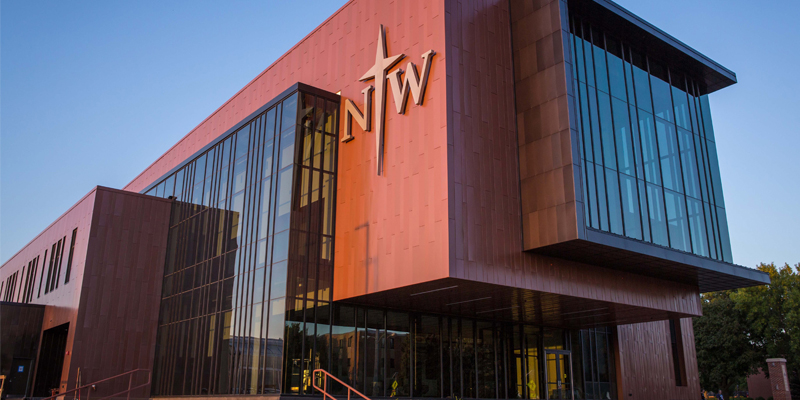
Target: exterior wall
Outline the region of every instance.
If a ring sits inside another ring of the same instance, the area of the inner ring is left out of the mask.
[[[48,250],[47,258],[41,257],[31,303],[45,305],[42,331],[69,323],[60,390],[64,391],[73,388],[80,367],[83,383],[101,379],[135,368],[151,368],[163,264],[163,256],[171,201],[100,187],[96,187],[16,254],[0,268],[0,277],[3,281],[20,266]],[[39,297],[39,282],[43,277],[46,281],[52,244],[65,237],[66,241],[58,287],[46,294],[43,288]],[[78,228],[69,282],[64,284],[72,231]],[[145,355],[145,359],[139,360],[139,354]],[[103,346],[97,345],[101,337]],[[128,297],[137,293],[137,298]],[[19,283],[16,290],[22,290]]]
[[[747,384],[748,396],[754,399],[760,397],[767,398],[772,396],[772,389],[770,379],[766,377],[765,373],[760,368],[757,374],[748,376],[747,380]]]
[[[448,173],[448,192],[450,251],[449,263],[451,277],[481,281],[510,283],[520,278],[519,271],[522,266],[514,258],[521,252],[519,179],[517,159],[516,126],[514,115],[514,89],[509,18],[509,2],[505,0],[488,1],[479,4],[471,1],[454,0],[446,2],[447,49]]]
[[[447,163],[445,87],[446,55],[443,2],[417,1],[410,2],[352,1],[343,7],[241,90],[129,184],[124,189],[138,192],[295,82],[302,82],[334,93],[340,91],[344,99],[353,99],[363,111],[362,89],[375,82],[359,82],[359,78],[374,64],[379,26],[385,24],[389,56],[404,53],[406,57],[397,68],[405,69],[406,61],[414,62],[420,69],[424,52],[432,49],[438,53],[433,59],[425,100],[422,106],[409,105],[405,115],[400,117],[394,112],[393,101],[387,93],[386,104],[384,176],[375,175],[375,130],[367,135],[354,126],[354,140],[339,147],[335,268],[337,272],[334,293],[337,300],[373,291],[383,290],[444,277],[448,275]],[[387,265],[401,265],[405,268],[380,268]]]
[[[66,349],[71,352],[65,355],[62,376],[69,370],[72,355],[71,351],[75,337],[75,328],[77,324],[77,314],[80,300],[81,284],[83,280],[87,246],[89,239],[93,208],[97,191],[94,189],[85,196],[16,254],[0,268],[0,280],[5,281],[6,277],[17,270],[16,266],[23,265],[37,256],[41,256],[37,273],[32,303],[50,306],[45,308],[42,331],[64,324],[69,323]],[[47,271],[51,256],[52,245],[64,237],[70,242],[72,230],[78,229],[69,283],[64,284],[64,277],[69,248],[66,249],[58,288],[46,294],[43,287],[39,292],[40,281],[47,278]],[[38,369],[38,365],[34,372],[34,377]],[[17,290],[22,290],[18,283]],[[47,250],[47,258],[43,256]],[[66,386],[61,386],[62,392]]]
[[[81,371],[81,382],[85,384],[139,368],[152,370],[169,219],[172,201],[105,188],[98,188],[95,199],[91,233],[87,248],[87,256],[80,292],[80,306],[75,316],[76,324],[69,327],[75,339],[71,344],[71,360],[67,380],[70,389],[74,388],[79,367]],[[98,387],[97,395],[108,395],[127,389],[127,377]],[[149,386],[133,393],[132,397],[149,397]],[[134,385],[146,382],[146,372],[134,376]]]
[[[342,101],[352,99],[363,109],[361,90],[375,81],[358,82],[359,77],[373,65],[380,23],[386,27],[387,48],[390,56],[402,53],[407,56],[396,68],[406,69],[407,61],[421,67],[423,53],[432,49],[437,53],[432,60],[428,85],[422,105],[416,106],[410,100],[405,115],[397,115],[392,96],[387,93],[386,106],[384,175],[378,176],[375,168],[376,129],[366,135],[354,126],[354,140],[339,146],[337,189],[336,230],[334,264],[334,301],[446,277],[448,273],[450,243],[448,229],[448,164],[446,92],[446,75],[449,49],[445,45],[445,21],[444,2],[418,0],[405,2],[354,1],[345,6],[331,23],[353,25],[352,33],[344,36],[349,51],[340,54],[352,55],[353,65],[343,74],[337,75],[337,85],[342,88]],[[316,86],[336,93],[336,87]],[[344,131],[343,120],[339,132]],[[320,29],[329,29],[325,23]]]
[[[31,395],[33,376],[33,372],[30,367],[36,359],[41,335],[41,326],[44,313],[44,306],[26,304],[24,305],[4,302],[0,302],[0,375],[4,375],[6,379],[3,389],[4,398],[8,396],[25,397]],[[15,358],[24,359],[30,359],[30,364],[23,369],[29,369],[26,374],[20,374],[13,370],[12,363]],[[21,379],[29,375],[27,382]]]
[[[522,251],[540,231],[557,235],[560,242],[567,226],[562,224],[567,215],[575,215],[574,205],[564,208],[563,203],[544,200],[551,215],[532,225],[526,223],[526,216],[538,213],[527,208],[536,197],[557,196],[564,200],[564,190],[571,188],[572,160],[568,120],[558,121],[559,116],[566,116],[566,93],[563,56],[558,56],[561,46],[560,8],[564,2],[498,1],[478,6],[474,2],[446,1],[448,100],[448,118],[450,233],[450,277],[587,299],[598,300],[700,316],[697,288]],[[551,186],[556,175],[570,183]]]
[[[676,386],[671,347],[669,321],[663,321],[617,326],[617,346],[618,350],[616,366],[618,373],[618,393],[620,398],[635,400],[644,399],[683,399],[692,400],[698,398],[700,391],[692,318],[683,318],[681,322],[681,337],[687,382],[685,386]]]
[[[512,36],[513,40],[520,171],[523,236],[523,245],[526,250],[579,238],[583,225],[583,205],[580,198],[579,181],[579,158],[577,154],[577,134],[571,121],[574,116],[571,81],[567,46],[568,30],[567,5],[564,0],[526,0],[511,2]]]

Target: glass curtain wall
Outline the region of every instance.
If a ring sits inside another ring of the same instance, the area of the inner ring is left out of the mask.
[[[617,399],[615,383],[616,379],[616,372],[614,368],[610,368],[612,353],[612,338],[610,330],[606,328],[582,330],[571,336],[572,348],[581,349],[580,353],[573,354],[574,386],[576,399]]]
[[[699,83],[677,70],[650,57],[576,17],[570,21],[570,37],[577,117],[576,124],[581,137],[580,148],[583,170],[583,185],[586,222],[587,227],[731,263],[732,258],[717,155],[708,99]]]
[[[328,317],[332,277],[333,219],[338,99],[328,99],[301,92],[295,92],[280,100],[148,190],[147,194],[176,199],[170,226],[154,371],[153,395],[265,394],[282,392],[284,358],[295,357],[295,349],[315,349],[314,326],[323,331]],[[327,353],[324,344],[313,351]]]
[[[586,365],[599,373],[587,379],[588,385],[597,385],[599,390],[585,396],[582,377],[575,377],[575,399],[595,399],[606,398],[596,393],[615,393],[613,374],[614,365],[609,344],[610,332],[606,329],[574,331],[551,330],[543,334],[540,327],[502,322],[371,309],[342,304],[334,304],[330,341],[331,355],[328,369],[323,363],[319,366],[369,397],[462,398],[538,399],[545,398],[543,349],[571,350],[573,354],[573,369],[581,372]],[[333,394],[346,395],[346,388],[329,380],[328,384]],[[603,337],[585,345],[581,339],[588,335]]]

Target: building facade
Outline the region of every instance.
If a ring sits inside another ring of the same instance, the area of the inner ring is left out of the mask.
[[[43,332],[69,322],[59,391],[75,388],[80,368],[82,383],[102,379],[114,374],[141,367],[152,372],[152,383],[135,394],[142,397],[209,396],[319,396],[320,368],[369,397],[520,399],[696,398],[700,391],[691,318],[701,315],[700,293],[769,283],[766,274],[733,264],[715,141],[707,95],[736,82],[735,74],[613,3],[605,0],[434,1],[382,2],[351,0],[214,112],[121,191],[97,188],[120,198],[118,206],[73,207],[62,219],[83,218],[88,222],[68,240],[57,222],[39,237],[62,236],[50,250],[37,238],[0,269],[5,302],[45,304]],[[102,356],[74,345],[94,315],[141,321],[127,329],[107,328]],[[137,254],[135,275],[145,287],[92,295],[102,277],[123,279],[132,273],[130,257],[109,254]],[[76,275],[57,298],[61,264]],[[75,311],[48,323],[48,315],[63,307]],[[41,335],[37,366],[50,354]],[[102,243],[79,237],[105,229]],[[329,393],[346,395],[346,387],[330,382]],[[47,289],[41,298],[30,289],[44,281]],[[105,228],[111,221],[121,221],[119,230]]]

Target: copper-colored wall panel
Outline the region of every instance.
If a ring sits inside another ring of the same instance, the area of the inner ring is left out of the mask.
[[[513,78],[508,2],[503,0],[481,2],[454,0],[446,2],[448,42],[448,129],[449,167],[450,273],[452,277],[488,282],[497,281],[493,267],[508,268],[509,254],[518,254],[521,250],[520,242],[519,183],[514,105]]]
[[[341,38],[355,47],[348,54],[353,61],[353,66],[340,76],[331,91],[340,84],[343,89],[342,96],[353,100],[363,109],[361,90],[374,81],[358,82],[358,78],[374,64],[379,25],[385,25],[388,55],[403,53],[407,56],[396,68],[406,69],[407,62],[414,62],[421,69],[422,53],[431,49],[435,51],[424,101],[420,107],[409,101],[405,115],[397,114],[391,94],[387,93],[384,152],[384,175],[376,175],[375,152],[376,128],[367,134],[354,126],[355,140],[340,144],[339,150],[334,268],[334,299],[338,300],[446,277],[448,273],[448,247],[447,190],[448,186],[445,94],[447,49],[444,40],[444,13],[440,2],[418,1],[397,3],[354,1],[345,6],[353,30]],[[342,24],[338,16],[329,23]]]
[[[151,368],[157,318],[168,221],[171,201],[102,187],[97,187],[85,196],[22,249],[0,268],[0,279],[4,280],[24,263],[49,250],[44,264],[40,263],[34,286],[33,304],[46,305],[42,330],[68,323],[69,327],[60,390],[74,387],[78,367],[82,370],[82,383],[102,379],[135,368]],[[66,236],[67,245],[64,251],[58,288],[46,294],[43,289],[39,298],[38,292],[42,269],[49,266],[51,245]],[[72,230],[78,228],[69,283],[64,283]],[[122,362],[132,357],[136,358],[134,362]],[[147,356],[151,359],[137,359],[142,355]],[[127,343],[137,343],[137,347],[128,346]]]
[[[511,26],[513,45],[517,115],[524,249],[531,249],[578,238],[583,227],[582,216],[583,207],[580,202],[579,158],[573,145],[577,139],[577,132],[572,129],[570,108],[572,95],[569,84],[571,77],[565,76],[570,72],[568,44],[567,3],[563,0],[520,0],[511,2]]]
[[[618,326],[616,344],[619,353],[617,361],[619,398],[635,400],[644,399],[679,399],[693,400],[697,398],[700,392],[692,318],[685,318],[680,321],[687,381],[685,386],[676,386],[675,376],[672,357],[669,322],[664,321]]]
[[[700,315],[698,288],[523,251],[534,239],[540,243],[573,240],[577,226],[575,205],[571,139],[567,112],[558,107],[559,102],[567,102],[563,61],[553,55],[561,38],[559,6],[565,7],[564,2],[504,1],[478,3],[454,0],[446,2],[448,42],[448,140],[450,161],[451,277],[591,300],[596,300],[694,315]],[[518,114],[514,115],[515,94]]]
[[[71,359],[71,351],[75,337],[75,328],[80,296],[81,284],[83,279],[87,245],[89,239],[92,213],[97,190],[92,190],[32,240],[0,268],[0,280],[4,281],[10,275],[38,255],[40,259],[34,285],[34,292],[31,303],[49,306],[45,308],[42,330],[46,330],[66,323],[70,323],[66,347],[70,354],[65,355],[64,360],[63,377],[69,369]],[[74,228],[78,229],[69,283],[64,284],[69,248],[65,248],[61,274],[57,288],[47,294],[43,286],[39,297],[39,288],[43,270],[45,281],[47,277],[47,271],[52,255],[52,245],[65,237],[69,247],[72,232]],[[37,367],[31,377],[35,380]],[[45,249],[48,253],[45,259]]]
[[[359,78],[374,65],[379,26],[385,25],[388,55],[405,54],[406,58],[393,68],[406,70],[407,61],[413,62],[421,70],[423,52],[435,50],[424,102],[419,107],[410,100],[405,115],[397,115],[391,94],[387,93],[386,104],[384,176],[376,176],[375,130],[366,134],[356,126],[353,133],[355,140],[339,145],[334,295],[338,299],[445,277],[448,273],[448,234],[447,201],[446,68],[447,53],[445,45],[443,2],[424,1],[378,2],[364,0],[349,2],[252,81],[124,188],[138,192],[295,82],[302,82],[334,93],[340,91],[343,99],[351,99],[363,110],[363,89],[375,81],[359,82]]]
[[[151,369],[153,362],[170,212],[172,201],[106,188],[98,188],[92,218],[92,230],[87,252],[87,260],[82,286],[73,347],[73,356],[69,374],[69,387],[73,388],[79,366],[82,382],[91,382],[138,368]],[[128,381],[124,380],[102,388],[107,395],[126,389]],[[149,397],[149,387],[137,393],[143,397]],[[134,378],[143,384],[146,375],[142,374]]]

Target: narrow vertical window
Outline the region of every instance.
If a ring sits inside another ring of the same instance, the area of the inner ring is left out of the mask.
[[[672,357],[676,386],[687,386],[687,381],[685,369],[685,363],[681,331],[681,323],[680,319],[671,319],[669,322],[669,326]]]
[[[33,267],[30,284],[30,287],[26,301],[26,302],[30,302],[32,300],[33,296],[33,291],[35,288],[35,277],[38,271],[38,264],[39,258],[38,256],[31,262],[33,263]]]
[[[38,299],[41,295],[42,288],[44,280],[45,270],[45,266],[47,259],[47,250],[45,250],[44,256],[42,262],[42,268],[43,266],[42,273],[40,279],[40,283],[38,291],[37,297]],[[46,288],[45,286],[45,290],[47,290]]]
[[[66,245],[66,235],[60,241],[60,248],[58,252],[59,254],[58,256],[56,270],[57,272],[54,278],[54,282],[55,286],[54,288],[58,288],[59,280],[60,275],[61,277],[61,266],[63,263],[63,258],[64,252]]]
[[[48,266],[47,280],[45,283],[45,294],[49,293],[51,289],[51,285],[53,273],[54,258],[55,260],[57,253],[57,247],[58,243],[54,243],[51,248],[51,257],[50,262]]]
[[[30,289],[32,270],[32,260],[28,262],[27,266],[27,270],[25,274],[26,279],[25,280],[25,286],[23,291],[23,295],[21,300],[23,303],[27,302],[28,292],[29,294]]]
[[[68,260],[65,273],[65,284],[69,282],[74,253],[76,237],[77,235],[77,228],[75,228],[72,233],[71,240],[70,248],[68,256]]]

